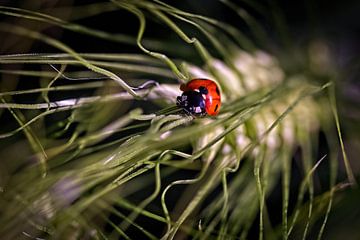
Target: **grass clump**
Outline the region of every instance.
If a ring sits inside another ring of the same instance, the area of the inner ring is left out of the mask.
[[[0,13],[9,20],[0,24],[0,31],[8,36],[8,53],[0,56],[2,78],[0,112],[3,123],[1,131],[1,172],[0,185],[1,195],[0,234],[6,239],[30,238],[49,239],[170,239],[177,238],[206,239],[285,239],[322,237],[332,206],[334,197],[344,186],[357,184],[344,148],[335,97],[334,70],[319,73],[309,68],[309,60],[317,54],[303,56],[305,63],[291,62],[286,49],[282,52],[271,47],[267,33],[260,20],[233,2],[221,1],[224,7],[228,6],[246,23],[249,33],[228,23],[206,16],[185,11],[160,1],[114,1],[76,6],[54,6],[48,9],[31,9],[26,4],[22,7],[0,6]],[[175,104],[176,96],[180,95],[179,85],[193,78],[209,78],[215,80],[222,89],[222,108],[219,116],[199,118],[183,113]],[[58,37],[62,32],[67,36],[79,36],[102,44],[116,44],[118,52],[86,52],[73,47],[79,40]],[[98,29],[87,24],[100,19],[109,25],[108,15],[121,18],[121,29],[112,30]],[[337,153],[340,145],[347,176],[338,180],[338,166]],[[280,13],[275,13],[275,26],[279,27],[285,46],[289,46]],[[326,153],[321,153],[322,142],[318,142],[319,132],[328,140]],[[11,39],[21,39],[18,53],[11,52]],[[262,12],[265,6],[249,3],[250,9]],[[149,31],[158,28],[161,33],[147,38]],[[322,68],[331,67],[327,61],[318,62]],[[315,182],[326,183],[324,188],[318,188]],[[320,43],[323,50],[327,45]]]

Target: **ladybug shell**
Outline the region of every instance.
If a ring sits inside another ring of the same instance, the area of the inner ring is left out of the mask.
[[[220,109],[221,103],[221,97],[219,88],[215,82],[211,80],[207,79],[193,79],[186,84],[182,84],[179,89],[185,92],[186,91],[190,91],[199,90],[199,88],[203,87],[207,89],[208,93],[206,94],[205,101],[205,109],[207,114],[213,116],[217,115]]]

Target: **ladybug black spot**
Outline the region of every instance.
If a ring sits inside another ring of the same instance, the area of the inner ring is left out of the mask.
[[[218,95],[220,95],[220,92],[217,86],[216,86],[215,90]]]
[[[199,87],[199,92],[202,94],[206,94],[204,95],[208,94],[208,89],[206,87],[202,86]]]
[[[216,104],[214,111],[216,112],[218,108],[218,104]]]

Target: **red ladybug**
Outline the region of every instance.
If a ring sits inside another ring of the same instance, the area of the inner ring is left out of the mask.
[[[193,79],[186,84],[182,84],[179,89],[183,91],[182,95],[177,97],[177,105],[184,109],[186,111],[196,116],[204,116],[207,114],[213,116],[217,115],[219,111],[221,104],[221,99],[219,87],[217,85],[214,81],[207,79]]]

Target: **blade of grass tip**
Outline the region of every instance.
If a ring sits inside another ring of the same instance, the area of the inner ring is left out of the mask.
[[[99,237],[105,240],[109,240],[109,238],[108,238],[100,227],[95,227],[97,235],[98,234],[100,234],[96,236]]]
[[[52,79],[46,87],[47,89],[51,88],[51,87],[56,81],[58,79],[61,77],[66,68],[66,65],[61,65],[61,69],[58,71],[57,72],[56,76]],[[48,96],[49,91],[43,91],[45,92],[41,92],[43,93],[41,94],[46,103],[48,103],[48,107],[47,110],[51,109],[50,108],[50,100]],[[54,68],[51,64],[50,66]]]
[[[217,176],[222,174],[223,172],[225,173],[227,169],[226,170],[226,165],[229,161],[229,157],[224,157],[226,158],[216,159],[221,161],[218,165],[213,171],[213,173],[209,175],[210,180],[207,180],[207,184],[204,184],[207,186],[202,186],[201,190],[197,192],[196,196],[193,199],[187,206],[183,212],[183,213],[178,219],[175,223],[173,227],[161,238],[164,239],[173,239],[179,228],[189,215],[190,215],[200,202],[210,190],[210,189],[214,187],[217,183],[215,180]],[[227,204],[225,204],[225,209],[228,209]],[[226,195],[227,193],[227,186],[226,188]],[[226,226],[225,225],[224,228],[225,226],[224,230],[225,232]],[[207,165],[210,163],[206,163]]]
[[[124,131],[123,130],[124,128],[131,129],[135,129],[139,126],[145,126],[148,124],[143,124],[129,125],[133,122],[132,119],[127,115],[125,115],[107,124],[100,129],[92,133],[85,137],[81,140],[82,144],[87,145],[91,144],[92,145],[99,142],[103,140],[110,135],[116,132]],[[133,109],[129,114],[130,114],[138,109]]]
[[[237,29],[230,25],[211,18],[196,14],[189,13],[178,9],[158,0],[155,0],[155,2],[165,7],[159,7],[161,10],[177,18],[194,26],[206,35],[206,36],[212,43],[222,54],[226,58],[228,55],[225,48],[220,47],[224,44],[220,43],[217,38],[211,37],[215,34],[214,31],[210,31],[209,25],[204,25],[205,23],[209,23],[214,25],[233,36],[235,40],[239,42],[241,46],[246,46],[252,49],[256,48],[252,45],[252,42],[248,39]],[[202,20],[201,24],[195,20]],[[189,39],[183,38],[185,41],[189,42]],[[253,47],[249,47],[250,44]]]
[[[282,215],[282,239],[286,240],[288,238],[287,234],[288,230],[288,214],[289,194],[290,188],[291,166],[291,156],[289,147],[283,145],[280,151],[281,153],[280,157],[282,162]]]
[[[154,75],[170,78],[174,78],[173,72],[163,67],[155,67],[148,65],[144,64],[140,65],[137,62],[136,64],[120,63],[104,61],[99,61],[87,60],[87,62],[93,66],[110,68],[111,69],[116,69],[124,71],[129,71]],[[5,64],[15,64],[19,63],[24,64],[56,64],[79,65],[85,65],[78,60],[73,60],[41,59],[37,60],[29,59],[28,60],[24,59],[20,60],[16,59],[9,59],[11,60],[4,59],[0,59],[0,63]],[[105,79],[105,77],[95,77],[98,79]],[[93,71],[95,74],[100,72]]]
[[[271,169],[271,165],[273,164],[271,160],[274,160],[273,157],[269,158],[267,156],[267,160],[263,160],[262,188],[263,196],[263,203],[262,201],[263,209],[264,227],[264,231],[268,239],[275,239],[275,236],[273,228],[271,223],[269,214],[267,206],[265,201],[266,199],[266,194],[268,191],[268,187],[270,186],[269,190],[271,190],[271,187],[275,185],[274,184],[275,180],[274,181],[273,176],[270,171]],[[269,154],[264,155],[265,156]]]
[[[195,235],[193,238],[194,239],[208,239],[210,235],[214,235],[215,232],[215,228],[222,219],[222,215],[223,216],[221,211],[219,211],[220,207],[216,207],[218,208],[212,209],[212,212],[208,215],[204,214],[201,216],[204,216],[206,222],[207,219],[211,219],[211,221],[209,222],[203,223],[203,219],[200,219],[199,222],[199,230]],[[220,235],[217,236],[220,237]],[[215,199],[214,202],[216,201]],[[201,226],[201,230],[200,228]]]
[[[99,201],[97,204],[102,208],[108,210],[115,215],[123,219],[129,224],[133,226],[139,230],[150,239],[154,239],[153,240],[157,239],[155,236],[138,224],[134,222],[128,217],[127,217],[118,210],[116,209],[112,206],[103,201]],[[119,229],[120,229],[124,232],[126,232],[126,228],[124,228],[120,225]]]
[[[224,3],[226,5],[231,9],[235,11],[239,17],[241,17],[248,26],[250,30],[255,38],[255,39],[259,41],[260,47],[264,47],[268,46],[269,42],[269,38],[266,33],[264,29],[258,21],[253,17],[244,9],[238,6],[230,1],[226,0],[221,0],[220,2]]]
[[[312,164],[312,152],[311,150],[313,146],[312,145],[310,138],[310,136],[306,136],[303,141],[303,143],[301,143],[303,152],[303,162],[305,171],[308,172],[312,170],[310,168]],[[308,214],[306,223],[303,234],[303,240],[305,240],[309,228],[312,215],[313,208],[314,194],[314,189],[313,180],[312,178],[313,174],[311,174],[308,178],[308,182],[309,202]],[[321,162],[323,158],[318,161]],[[317,149],[316,146],[315,149]]]
[[[202,25],[194,21],[180,15],[179,14],[170,12],[169,14],[174,17],[195,27],[201,31],[209,40],[218,51],[225,57],[229,55],[229,53],[227,49],[222,46],[224,46],[218,39],[218,38],[213,37],[213,35],[206,29],[205,25]],[[184,34],[184,40],[189,43],[193,43],[189,37],[183,32],[181,33]],[[208,54],[206,50],[206,54],[209,61],[210,59],[209,54]],[[180,28],[176,26],[174,27],[178,28],[180,31]],[[170,20],[168,17],[166,20]],[[160,13],[159,11],[157,14]],[[164,17],[166,16],[164,15],[163,15]]]
[[[336,185],[336,180],[338,165],[338,161],[337,157],[338,153],[338,149],[337,145],[334,140],[335,139],[333,132],[328,129],[325,133],[326,133],[329,143],[331,151],[330,156],[330,186],[331,188],[329,201],[327,210],[322,224],[317,238],[319,240],[321,239],[330,213],[333,201],[333,198],[336,190],[335,183]],[[352,186],[354,185],[350,183],[351,187]]]
[[[110,1],[114,3],[114,4],[131,12],[137,17],[140,23],[140,24],[136,41],[138,46],[141,50],[147,54],[156,58],[162,61],[171,68],[173,72],[179,79],[183,81],[187,80],[186,76],[182,73],[180,71],[177,67],[175,63],[164,54],[159,53],[150,51],[143,46],[142,44],[142,40],[143,36],[146,26],[146,22],[144,14],[137,8],[129,4],[124,3],[113,0]]]
[[[88,208],[90,204],[92,204],[101,197],[118,187],[118,185],[114,184],[108,184],[108,185],[94,193],[86,198],[80,200],[75,204],[71,205],[64,213],[60,213],[62,218],[62,222],[70,222],[74,219],[80,218],[84,210]],[[84,185],[83,184],[83,189],[88,189],[93,188],[93,187],[101,182],[107,181],[109,177],[107,176],[103,176],[104,174],[103,172],[102,175],[96,178],[91,182],[89,182],[88,186]],[[139,175],[144,172],[138,171],[122,181],[124,183]],[[113,175],[113,173],[110,174]]]
[[[104,214],[99,215],[101,216],[103,220],[104,220],[113,227],[113,228],[119,235],[120,236],[125,239],[127,240],[131,240],[131,238],[120,228],[112,221]]]
[[[104,82],[89,82],[91,83],[74,84],[61,86],[57,86],[49,88],[35,88],[27,90],[14,91],[4,92],[0,93],[0,97],[7,96],[12,96],[16,95],[29,94],[42,92],[47,91],[74,91],[78,90],[95,88],[99,88],[104,86]]]
[[[331,209],[331,205],[333,201],[333,196],[330,196],[333,194],[338,191],[348,187],[354,187],[350,184],[352,183],[340,183],[329,190],[329,192],[326,192],[316,198],[314,202],[319,205],[324,205],[322,204],[328,197],[329,199],[329,204],[327,205],[325,217],[323,222],[318,236],[317,239],[321,239],[323,228],[325,225],[327,219],[328,213],[329,213]],[[323,212],[324,207],[323,206],[319,206],[321,212]]]
[[[338,149],[337,145],[334,140],[335,138],[332,133],[331,131],[327,130],[325,133],[329,142],[330,148],[330,193],[328,205],[324,218],[317,237],[317,240],[321,239],[323,235],[327,221],[329,217],[332,206],[334,194],[335,194],[335,188],[338,165],[338,160],[337,158],[338,154]]]
[[[127,221],[123,221],[120,225],[121,228],[125,230],[130,226],[130,222],[133,222],[144,209],[149,204],[159,195],[161,187],[161,183],[160,166],[160,157],[159,159],[155,164],[154,175],[155,173],[155,188],[152,194],[136,206],[136,211],[132,211],[132,213],[126,218],[128,219]]]
[[[248,235],[250,231],[251,227],[252,227],[258,213],[258,206],[257,208],[258,202],[257,204],[255,200],[252,204],[251,202],[249,206],[248,205],[247,211],[249,211],[249,213],[245,222],[244,222],[242,231],[236,235],[240,235],[239,239],[241,240],[245,240],[248,239]]]
[[[166,156],[169,155],[173,155],[181,157],[186,159],[190,159],[194,156],[193,155],[185,153],[180,151],[174,150],[167,150],[163,151],[160,155],[159,158],[160,163],[163,163],[163,158],[165,161]]]
[[[225,168],[222,172],[222,178],[223,196],[224,200],[223,201],[223,207],[221,215],[222,215],[221,220],[221,225],[219,234],[217,239],[220,240],[225,239],[227,231],[227,218],[229,206],[228,205],[229,196],[228,193],[227,174],[226,170]]]
[[[228,66],[237,74],[241,76],[241,74],[233,63],[229,58],[227,57],[231,55],[228,49],[223,47],[225,45],[229,46],[230,45],[234,45],[232,41],[228,38],[220,40],[220,33],[215,33],[218,35],[216,39],[213,35],[215,35],[214,30],[212,33],[210,26],[204,22],[200,24],[192,20],[190,20],[175,13],[169,13],[174,17],[192,25],[198,29],[205,35],[210,42],[223,58]],[[206,63],[211,63],[212,58],[206,49],[200,43],[199,49],[199,53],[203,52],[202,55]],[[215,68],[213,64],[208,64],[209,71],[214,77],[220,81],[223,78]],[[230,91],[227,85],[222,85],[223,91],[228,92]],[[238,77],[243,85],[242,77]],[[197,41],[199,41],[195,38],[192,38]]]
[[[136,176],[143,172],[155,167],[155,164],[152,162],[145,163],[144,161],[139,161],[129,167],[123,172],[114,180],[111,182],[120,186],[120,185],[128,181],[133,178],[133,175]],[[156,151],[154,155],[158,155]]]
[[[167,224],[167,232],[169,232],[171,228],[171,223],[172,223],[169,211],[166,204],[166,199],[165,199],[167,191],[172,187],[176,185],[185,184],[191,184],[192,182],[196,182],[197,178],[193,179],[179,180],[173,182],[166,186],[161,195],[161,203],[162,207],[165,217]],[[205,172],[203,171],[204,167],[203,166],[201,173],[198,175],[201,177],[203,176]],[[191,157],[193,156],[189,156],[187,157]]]
[[[158,117],[153,119],[151,122],[151,126],[148,131],[152,133],[157,133],[162,126],[168,122],[172,122],[183,118],[183,116],[179,115],[172,115],[166,116],[162,115]]]
[[[77,202],[76,208],[78,213],[79,213],[85,210],[88,206],[101,197],[108,193],[109,193],[117,188],[123,184],[140,175],[151,169],[153,166],[146,165],[145,167],[140,168],[140,169],[133,172],[129,170],[130,171],[126,171],[129,173],[128,175],[121,178],[122,179],[119,178],[115,180],[110,184],[107,185],[107,186],[78,203]]]
[[[171,122],[163,127],[162,129],[161,127],[161,132],[166,133],[168,131],[172,130],[172,129],[177,127],[183,125],[187,124],[193,121],[194,120],[193,116],[186,116],[188,117],[183,117],[179,119],[172,122]]]
[[[178,230],[183,223],[187,218],[194,210],[205,196],[207,193],[213,186],[215,184],[219,174],[218,172],[214,171],[214,172],[211,176],[207,182],[197,193],[194,197],[193,199],[188,205],[177,221],[173,224],[173,227],[169,229],[166,233],[161,239],[163,240],[167,239],[168,240],[172,240],[175,236]]]
[[[164,23],[168,25],[173,31],[179,35],[185,42],[190,44],[194,44],[195,48],[198,52],[202,58],[207,63],[211,61],[212,60],[212,56],[210,54],[198,39],[194,37],[190,39],[177,25],[164,14],[162,12],[155,10],[151,10],[154,14],[164,21]]]
[[[50,111],[55,109],[59,109],[59,111],[64,107],[69,107],[69,109],[74,109],[82,107],[86,105],[100,103],[100,102],[104,102],[113,101],[121,99],[125,100],[129,100],[134,99],[128,93],[124,92],[120,92],[120,93],[113,94],[100,96],[95,96],[78,98],[68,99],[52,102],[48,103],[28,104],[6,103],[0,104],[0,108],[26,109],[48,109],[48,108],[50,104],[50,108],[54,108],[47,111]]]
[[[159,61],[154,61],[154,58],[150,56],[142,54],[130,53],[105,53],[107,54],[101,53],[79,53],[80,56],[87,59],[107,61],[116,62],[133,63],[134,62],[153,66],[162,67],[164,66],[163,62]],[[0,55],[0,60],[4,61],[5,60],[47,60],[67,60],[72,59],[71,55],[67,53],[23,53],[19,54],[10,54]]]
[[[158,133],[162,134],[166,134],[170,132],[167,131],[169,131],[176,127],[181,125],[186,124],[193,121],[195,117],[191,116],[175,115],[169,115],[169,116],[164,117],[169,119],[168,121],[164,121],[163,124],[165,126],[160,126],[162,127],[158,129]],[[150,130],[148,131],[156,134],[157,132],[152,129],[148,129]],[[170,118],[170,116],[174,116],[172,117]],[[162,137],[163,135],[159,136]]]
[[[244,162],[241,172],[240,172],[231,180],[230,185],[228,192],[229,197],[228,209],[236,209],[236,208],[240,209],[243,207],[239,206],[239,199],[233,196],[240,196],[239,189],[245,192],[242,186],[247,185],[248,179],[253,175],[250,173],[252,168],[249,162]],[[206,227],[204,232],[202,236],[204,238],[198,237],[200,239],[207,239],[212,232],[215,228],[217,224],[221,219],[221,215],[219,212],[223,204],[222,200],[225,199],[221,196],[219,196],[202,211],[202,215],[209,219],[213,219],[209,222],[205,222]],[[229,215],[228,219],[231,223],[230,215],[236,211],[232,211]],[[237,235],[232,233],[230,234]],[[225,170],[228,171],[228,169]]]
[[[263,160],[262,177],[262,190],[265,197],[269,190],[277,186],[278,182],[278,178],[274,178],[274,176],[279,176],[281,173],[282,161],[279,161],[279,156],[281,156],[281,152],[277,150],[275,151],[270,151],[271,148],[268,148],[268,151],[272,154],[266,153],[265,156],[267,161]],[[247,235],[252,225],[247,223],[255,222],[256,218],[259,214],[258,203],[255,202],[253,205],[249,205],[249,209],[253,208],[254,213],[249,216],[249,220],[245,220],[244,228],[243,232],[246,233],[241,235],[242,239],[247,239]],[[263,217],[266,222],[264,220],[264,229],[265,231],[265,223],[267,224],[266,227],[269,227],[266,232],[266,236],[264,231],[264,236],[268,239],[277,239],[280,237],[275,238],[275,234],[271,228],[270,220],[268,218],[268,214],[265,202],[263,211],[264,213]],[[258,195],[255,191],[254,195],[257,195],[252,198],[257,199]],[[256,188],[256,186],[253,187]]]
[[[57,74],[54,78],[58,77],[56,78],[62,77],[63,78],[67,80],[73,81],[90,80],[105,80],[109,78],[107,77],[91,77],[93,76],[86,77],[82,77],[76,78],[68,77],[68,76],[64,74],[65,68],[68,66],[65,64],[61,64],[61,68],[59,69],[57,69],[54,65],[49,63],[49,65]],[[80,72],[80,75],[83,75],[82,72]],[[49,89],[53,83],[51,83]],[[83,55],[85,54],[81,54],[79,55]],[[61,75],[59,77],[57,75]]]
[[[232,195],[232,199],[230,199],[232,203],[232,210],[229,215],[229,222],[232,223],[229,230],[231,236],[238,236],[243,235],[246,228],[246,224],[253,225],[252,218],[252,212],[256,207],[255,217],[258,213],[258,205],[259,205],[257,200],[258,194],[257,195],[256,185],[255,181],[249,181],[253,176],[253,165],[252,167],[245,170],[241,169],[239,171],[239,175],[246,175],[246,181],[241,185],[241,189],[240,193],[238,188],[234,190],[235,195]]]
[[[321,159],[317,161],[315,165],[308,171],[305,177],[301,183],[301,184],[296,205],[295,210],[296,208],[292,222],[289,228],[288,235],[289,237],[294,227],[300,212],[300,206],[303,200],[303,199],[305,193],[306,187],[309,183],[309,182],[315,171],[322,162],[327,156],[328,155],[324,155]]]
[[[47,78],[53,78],[54,76],[53,72],[47,71],[35,71],[17,70],[0,70],[0,73],[12,75],[29,76]],[[26,61],[25,59],[24,61]]]
[[[336,132],[334,135],[334,132],[328,127],[326,127],[325,132],[326,138],[329,143],[330,155],[330,188],[332,188],[335,186],[336,182],[338,167],[338,158],[337,160],[338,152],[338,148],[339,150],[338,144],[336,138]]]
[[[39,159],[41,172],[43,178],[45,178],[47,174],[47,165],[46,160],[47,162],[47,156],[45,151],[40,141],[36,135],[30,127],[24,125],[24,117],[21,112],[15,109],[8,108],[11,114],[22,128],[23,128],[24,133],[29,142],[29,143],[36,155]],[[6,103],[4,99],[2,97],[1,100],[4,103]]]
[[[143,209],[141,210],[136,208],[136,205],[124,199],[118,199],[117,201],[116,199],[116,204],[119,206],[129,210],[139,211],[139,215],[140,214],[149,218],[155,220],[159,222],[166,223],[166,219],[164,217],[157,215],[156,214]]]
[[[165,77],[173,79],[174,75],[172,71],[168,69],[163,66],[152,66],[149,64],[143,63],[141,64],[137,62],[136,64],[130,63],[124,63],[110,62],[105,60],[103,61],[87,60],[87,62],[98,67],[105,67],[111,69],[116,69],[129,72],[129,71],[134,72],[143,73]],[[0,63],[5,64],[15,64],[19,63],[24,64],[56,64],[79,65],[84,65],[77,60],[61,59],[60,60],[56,59],[49,59],[45,58],[41,59],[4,59],[0,58]],[[98,77],[91,77],[94,79],[106,79],[106,77],[102,77],[96,76]],[[77,78],[71,80],[84,80],[84,78]],[[4,70],[1,72],[6,72],[10,73],[12,72]],[[50,74],[48,73],[41,73],[41,75]],[[79,54],[80,56],[84,56],[86,54]],[[25,73],[30,71],[22,71]],[[99,73],[94,71],[93,71],[93,73]]]
[[[257,48],[254,42],[246,36],[246,34],[240,31],[236,28],[229,24],[216,20],[212,19],[211,23],[229,35],[232,39],[231,43],[236,43],[234,46],[236,46],[236,44],[242,49],[248,52],[254,52]],[[214,28],[213,27],[211,32],[215,35],[219,32]],[[227,39],[230,43],[230,39],[225,35],[221,35],[222,39]]]
[[[260,137],[256,142],[256,144],[249,144],[254,145],[258,144],[258,142],[262,141],[264,137],[265,137],[282,121],[288,114],[292,112],[292,110],[296,107],[299,102],[305,98],[316,94],[321,91],[322,91],[332,85],[330,84],[332,83],[327,83],[319,87],[311,87],[313,88],[304,89],[294,101],[289,104],[289,105],[271,125]]]
[[[10,24],[2,23],[1,22],[0,27],[0,31],[8,32],[42,41],[69,54],[87,68],[97,73],[107,76],[111,79],[115,81],[130,94],[136,99],[141,99],[141,96],[137,93],[119,77],[115,74],[105,69],[99,67],[92,64],[82,57],[72,49],[66,45],[59,41],[53,38],[47,36],[38,32],[33,31],[22,27]]]
[[[157,116],[154,114],[143,114],[143,110],[141,109],[136,109],[132,110],[129,114],[129,118],[134,120],[143,121],[148,121],[152,120]]]
[[[72,106],[65,106],[67,107],[63,107],[49,110],[45,112],[41,113],[34,117],[32,119],[25,123],[20,127],[16,129],[9,132],[0,134],[0,139],[2,138],[6,138],[12,136],[18,132],[23,130],[26,127],[30,125],[40,119],[46,116],[57,112],[66,111],[73,109],[75,108]]]
[[[212,24],[218,27],[222,30],[227,33],[234,38],[234,39],[243,49],[251,51],[251,50],[255,50],[255,46],[252,41],[236,28],[229,24],[204,16],[196,14],[189,13],[176,8],[158,0],[153,1],[167,8],[163,9],[165,8],[159,8],[166,12],[171,13],[175,13],[189,18],[194,20],[196,19],[201,20],[204,22]]]
[[[352,187],[357,187],[358,185],[355,179],[354,175],[352,171],[351,166],[346,153],[343,141],[342,136],[339,118],[336,104],[335,87],[333,84],[328,90],[328,93],[330,104],[331,109],[334,117],[338,136],[342,153],[344,163],[347,175],[349,182],[354,186]]]
[[[111,34],[100,30],[94,29],[89,28],[81,25],[70,23],[63,20],[47,14],[41,13],[34,11],[17,8],[2,6],[0,6],[0,9],[7,10],[5,11],[0,10],[0,14],[21,18],[29,19],[32,20],[46,23],[50,23],[68,30],[85,34],[107,40],[117,42],[134,45],[134,38],[126,35],[117,33],[118,34]]]
[[[335,191],[335,187],[333,187],[332,189],[331,187],[330,193],[328,205],[326,211],[325,216],[320,228],[317,238],[317,240],[321,240],[321,239],[323,235],[326,224],[332,207],[333,199]]]
[[[243,155],[246,153],[251,152],[268,134],[286,117],[295,107],[300,101],[306,97],[313,95],[317,93],[330,86],[330,82],[325,84],[319,87],[315,87],[314,89],[309,89],[305,91],[302,92],[289,106],[271,125],[260,137],[257,141],[254,141],[248,144],[244,149],[245,149]],[[261,105],[261,103],[268,99],[267,97],[266,97],[261,100],[255,105]],[[239,161],[237,161],[237,164],[235,168],[230,171],[236,171],[239,166]]]
[[[179,37],[185,41],[186,43],[193,44],[201,56],[205,61],[206,62],[210,61],[212,59],[211,56],[204,46],[203,46],[199,40],[195,38],[191,38],[191,39],[169,18],[164,14],[160,11],[161,7],[155,5],[151,5],[148,10],[158,17],[176,33],[177,33]],[[184,21],[189,22],[189,20],[185,18],[179,17]]]
[[[264,159],[266,155],[266,146],[265,144],[261,144],[260,148],[260,152],[257,156],[255,160],[254,173],[254,175],[256,179],[256,185],[259,197],[258,196],[259,202],[259,240],[263,240],[264,230],[264,211],[265,195],[261,178],[260,169],[262,165]]]
[[[175,223],[173,229],[171,226],[172,221],[166,204],[166,194],[173,186],[180,185],[188,185],[193,184],[200,181],[205,175],[207,171],[209,164],[206,162],[202,168],[201,171],[197,177],[192,179],[186,179],[174,181],[168,185],[166,187],[163,191],[161,197],[161,203],[165,217],[167,221],[167,230],[166,234],[161,238],[164,239],[172,239],[176,233],[178,229],[183,222],[195,207],[200,199],[196,198],[194,198],[194,200],[190,202],[188,206],[184,211],[183,213]]]

